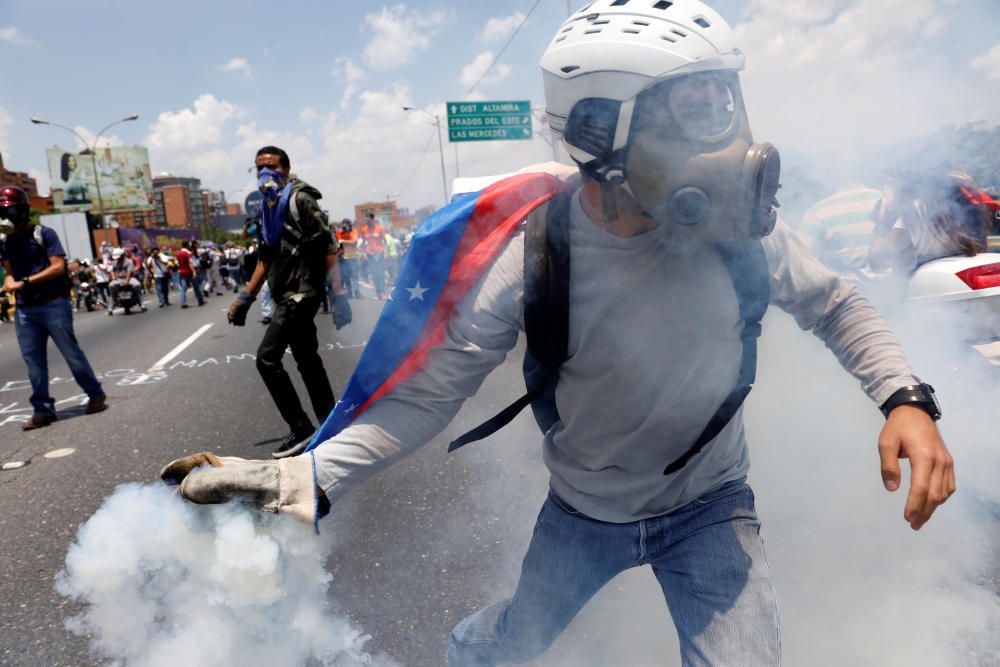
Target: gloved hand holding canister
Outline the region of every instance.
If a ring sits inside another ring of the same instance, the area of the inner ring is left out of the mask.
[[[352,322],[352,313],[350,304],[346,292],[344,293],[335,295],[333,301],[333,322],[337,331]]]
[[[310,524],[329,513],[330,504],[322,490],[315,486],[312,456],[299,456],[273,460],[250,460],[234,457],[219,457],[207,451],[171,461],[161,470],[160,477],[166,482],[180,485],[179,492],[188,501],[198,504],[220,504],[235,500],[248,504],[262,511],[288,515]]]
[[[254,296],[243,290],[238,295],[236,299],[230,307],[227,314],[227,318],[230,323],[236,326],[245,326],[247,315],[251,306],[255,300]]]

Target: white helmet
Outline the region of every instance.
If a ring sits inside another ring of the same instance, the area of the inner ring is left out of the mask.
[[[114,247],[111,254],[112,259],[116,260],[120,258],[124,255],[124,250],[119,247]]]
[[[656,82],[696,72],[727,70],[740,72],[745,64],[745,56],[735,44],[735,33],[719,14],[699,0],[596,0],[575,13],[564,22],[540,61],[543,74],[548,122],[555,133],[562,134],[574,106],[583,99],[600,98],[621,102],[612,148],[617,151],[626,145],[636,96]],[[578,162],[584,163],[598,157],[567,140],[567,149]]]

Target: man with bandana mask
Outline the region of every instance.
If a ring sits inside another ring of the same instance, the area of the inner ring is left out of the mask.
[[[896,339],[869,301],[818,262],[774,212],[779,167],[773,146],[754,143],[738,82],[745,61],[734,32],[719,14],[698,0],[595,0],[563,22],[542,59],[548,120],[579,168],[582,186],[558,188],[552,179],[508,178],[476,196],[489,208],[513,189],[543,188],[547,200],[526,214],[520,198],[500,218],[512,234],[458,303],[432,347],[417,347],[421,365],[375,395],[337,410],[345,425],[317,440],[306,456],[287,461],[243,461],[204,454],[168,464],[161,477],[181,482],[181,495],[200,504],[236,499],[307,521],[322,516],[349,491],[436,437],[515,346],[521,330],[528,334],[526,362],[562,353],[553,376],[511,407],[530,401],[539,425],[549,485],[512,597],[498,601],[457,624],[447,646],[449,667],[485,667],[536,661],[594,594],[624,570],[648,564],[660,587],[678,636],[683,665],[778,665],[781,661],[777,606],[751,489],[742,405],[755,379],[756,341],[767,304],[778,305],[824,342],[887,418],[878,439],[882,484],[892,493],[901,487],[900,458],[910,459],[910,487],[902,517],[917,531],[955,490],[954,464],[936,427],[940,413],[931,388],[915,377]],[[420,236],[436,241],[429,224],[416,237],[408,259],[429,256]],[[473,203],[466,198],[434,217],[440,226]],[[537,326],[551,306],[562,311],[549,329]],[[561,251],[539,256],[538,246]]]
[[[47,344],[50,337],[64,357],[75,380],[89,397],[85,413],[94,414],[107,409],[106,396],[75,336],[65,253],[55,231],[43,226],[36,227],[31,224],[29,199],[24,191],[15,187],[1,187],[0,192],[0,258],[7,273],[3,286],[6,291],[16,294],[15,326],[18,343],[27,367],[32,388],[30,402],[33,408],[33,416],[21,426],[26,431],[48,426],[57,420],[54,400],[48,390]]]
[[[317,332],[314,319],[323,300],[327,276],[331,275],[334,288],[334,325],[339,329],[351,322],[351,313],[337,262],[337,244],[324,213],[316,201],[322,197],[320,192],[300,179],[289,177],[290,161],[284,150],[274,146],[265,146],[258,151],[255,162],[258,175],[258,187],[263,196],[259,234],[261,241],[257,266],[228,312],[229,323],[244,327],[249,309],[266,280],[274,302],[271,318],[257,353],[257,367],[280,413],[291,430],[271,456],[281,458],[301,453],[315,429],[300,401],[282,361],[286,349],[290,347],[310,399],[317,421],[322,423],[334,405],[335,398],[318,351]]]

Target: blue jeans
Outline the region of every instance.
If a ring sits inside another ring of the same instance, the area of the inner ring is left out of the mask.
[[[47,360],[47,343],[50,336],[66,361],[75,380],[87,395],[93,398],[103,397],[105,394],[88,361],[75,338],[70,300],[65,298],[34,306],[19,306],[15,312],[16,334],[20,349],[27,366],[32,390],[30,401],[36,414],[55,415],[55,401],[49,394],[49,380]]]
[[[154,277],[154,281],[158,299],[160,304],[169,304],[169,284],[170,280],[169,276],[165,275],[160,277]]]
[[[272,294],[268,283],[265,281],[259,293],[261,303],[262,317],[271,319],[273,311],[273,303]]]
[[[649,564],[662,589],[679,639],[683,665],[778,665],[781,659],[777,608],[750,487],[738,479],[669,514],[628,524],[603,523],[582,515],[551,492],[539,514],[514,597],[491,605],[460,622],[451,633],[448,650],[448,667],[491,667],[500,663],[525,663],[540,656],[578,613],[587,601],[615,576],[633,567]]]
[[[181,286],[180,290],[181,304],[183,307],[187,302],[187,291],[188,287],[193,288],[194,294],[199,305],[203,305],[204,299],[200,281],[197,276],[185,276],[181,275]]]
[[[341,258],[340,263],[342,281],[347,291],[349,297],[360,298],[360,290],[358,282],[358,271],[356,259],[345,259]]]

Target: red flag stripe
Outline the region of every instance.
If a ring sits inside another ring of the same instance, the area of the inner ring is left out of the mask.
[[[357,412],[356,416],[362,414],[374,402],[411,377],[423,366],[430,351],[443,342],[447,324],[455,309],[470,289],[481,277],[487,265],[495,260],[522,221],[536,208],[550,200],[556,193],[567,188],[563,182],[547,174],[527,174],[506,179],[489,187],[481,194],[464,231],[445,287],[413,349],[390,376]]]

